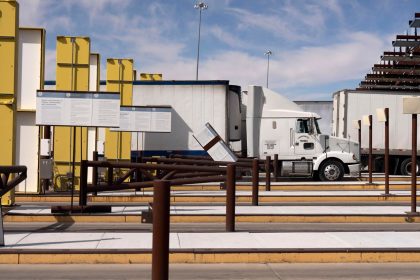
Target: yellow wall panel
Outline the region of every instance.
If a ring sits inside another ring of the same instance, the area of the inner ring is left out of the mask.
[[[18,19],[18,3],[14,1],[0,1],[0,35],[3,37],[15,37],[17,33],[17,28],[16,30]]]
[[[133,81],[133,60],[131,59],[119,59],[109,58],[111,59],[107,59],[107,75],[106,80],[109,81]],[[118,62],[121,61],[121,64]]]
[[[80,64],[89,65],[90,47],[90,39],[87,37],[73,37],[75,41],[75,47],[73,48],[71,40],[72,40],[72,37],[57,36],[57,63],[60,64],[62,63],[67,64],[72,64],[72,52],[74,58],[73,63]]]
[[[145,73],[140,73],[140,80],[146,81],[161,80],[162,80],[162,74]]]
[[[112,92],[120,92],[121,96],[121,105],[132,105],[132,97],[133,87],[132,83],[133,79],[133,59],[107,59],[107,91]],[[105,137],[105,156],[109,159],[119,159],[130,160],[131,156],[131,133],[113,132],[106,128]]]
[[[72,67],[57,67],[56,72],[56,81],[57,79],[56,86],[57,90],[71,90],[72,86],[71,85],[72,82],[71,77],[73,70],[73,88],[79,90],[89,90],[89,66],[84,66],[72,70]]]
[[[1,116],[0,127],[1,134],[0,141],[0,165],[14,165],[14,122],[15,124],[14,115],[14,108],[9,105],[0,105],[0,118]]]
[[[1,133],[0,142],[0,165],[15,165],[15,124],[16,102],[15,98],[17,87],[17,67],[18,63],[17,50],[18,14],[18,3],[14,1],[0,1],[0,121],[0,129]],[[1,202],[2,205],[10,205],[14,203],[14,189],[2,197]]]
[[[13,40],[7,41],[9,40],[2,40],[0,37],[0,94],[11,94],[11,95],[15,94],[15,71],[17,66],[15,56],[16,58],[16,42]]]
[[[90,45],[90,39],[86,37],[69,37],[59,36],[57,39],[57,57],[56,80],[56,90],[81,91],[89,91],[89,83]],[[73,128],[65,127],[54,127],[54,151],[55,173],[55,188],[64,189],[67,187],[63,183],[65,182],[66,174],[71,171],[71,164],[73,157],[72,153],[73,138],[72,134]],[[87,128],[76,128],[75,174],[75,187],[78,188],[80,173],[80,159],[87,159]]]

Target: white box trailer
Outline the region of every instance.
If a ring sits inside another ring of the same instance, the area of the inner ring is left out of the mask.
[[[133,106],[172,106],[172,131],[169,133],[133,133],[131,150],[135,153],[141,151],[146,156],[165,156],[170,154],[193,155],[205,155],[206,153],[193,137],[193,133],[201,130],[207,122],[211,124],[227,144],[233,141],[239,141],[241,137],[241,116],[240,99],[241,87],[230,85],[228,81],[213,80],[209,81],[133,81]]]
[[[331,135],[332,129],[332,122],[333,102],[331,101],[319,101],[305,100],[303,101],[294,101],[295,103],[301,107],[304,111],[311,112],[318,114],[321,118],[318,122],[320,130],[321,130],[323,134],[330,135]]]
[[[376,113],[376,109],[381,108],[389,108],[390,152],[390,172],[393,174],[401,174],[406,175],[410,174],[411,162],[411,115],[403,114],[403,97],[417,95],[418,93],[411,92],[347,90],[343,90],[333,94],[333,122],[332,135],[345,138],[349,138],[356,141],[358,140],[358,130],[354,125],[354,121],[362,119],[364,115],[372,115],[373,132],[372,143],[374,158],[374,163],[375,171],[379,172],[383,172],[384,144],[384,123],[378,121]],[[362,124],[362,141],[361,145],[362,163],[367,166],[368,148],[368,127]],[[417,144],[420,148],[420,137]]]
[[[264,158],[278,154],[280,175],[286,177],[309,177],[318,178],[324,181],[332,181],[341,180],[345,174],[355,175],[359,170],[359,144],[344,137],[334,137],[321,133],[318,122],[320,116],[315,113],[305,111],[295,103],[276,92],[260,86],[249,86],[247,94],[246,133],[247,139],[247,156],[252,157]]]

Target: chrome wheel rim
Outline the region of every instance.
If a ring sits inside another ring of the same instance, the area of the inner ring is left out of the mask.
[[[411,175],[411,167],[412,163],[411,162],[407,164],[406,167],[406,174]],[[416,164],[416,174],[418,174],[419,170],[419,166],[420,165]]]
[[[330,164],[326,166],[324,170],[324,174],[325,178],[331,181],[336,180],[339,178],[340,174],[340,170],[338,166],[334,164]]]

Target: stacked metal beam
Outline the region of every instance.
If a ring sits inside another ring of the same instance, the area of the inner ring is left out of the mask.
[[[393,51],[387,51],[382,54],[380,64],[375,64],[372,68],[372,73],[365,76],[365,80],[360,83],[358,90],[374,90],[413,91],[420,92],[420,35],[418,35],[417,30],[420,26],[420,13],[415,13],[415,18],[409,22],[409,27],[413,34],[414,35],[397,35],[396,40],[392,42],[394,49]]]

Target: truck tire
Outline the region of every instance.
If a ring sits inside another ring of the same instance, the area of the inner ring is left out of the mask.
[[[411,158],[405,158],[407,159],[403,160],[400,166],[400,171],[402,175],[411,175]],[[417,170],[416,174],[419,175],[420,173],[419,167],[419,163],[417,161]]]
[[[322,163],[318,171],[320,181],[338,181],[342,179],[344,175],[344,168],[342,163],[336,160],[330,159],[332,160],[327,160]]]

